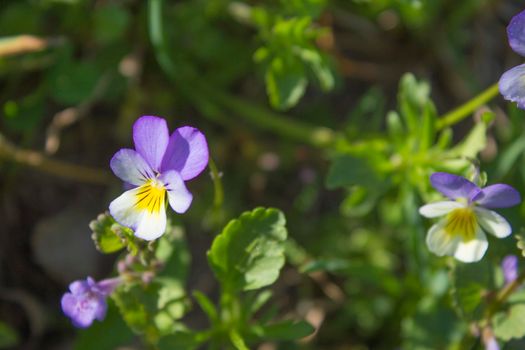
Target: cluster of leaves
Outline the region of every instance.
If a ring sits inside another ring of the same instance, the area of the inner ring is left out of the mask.
[[[276,209],[257,208],[250,212],[243,213],[238,219],[232,220],[214,240],[208,253],[209,264],[220,286],[221,293],[217,305],[201,291],[192,291],[193,298],[209,318],[210,328],[203,330],[191,330],[181,320],[190,309],[191,299],[186,288],[190,257],[180,230],[172,226],[160,240],[147,246],[138,247],[132,235],[122,234],[128,230],[115,223],[109,215],[102,215],[91,224],[97,246],[103,252],[112,252],[119,243],[119,250],[128,247],[129,254],[123,256],[119,265],[128,264],[118,269],[126,281],[112,296],[126,324],[150,344],[157,344],[160,349],[195,349],[205,343],[209,344],[210,348],[233,347],[240,350],[248,349],[248,345],[265,340],[293,340],[309,335],[314,329],[305,321],[273,321],[278,310],[274,307],[258,315],[261,308],[271,299],[272,293],[268,290],[258,291],[275,283],[285,262],[284,247],[287,237],[284,214]]]
[[[296,105],[305,92],[310,75],[315,78],[323,91],[329,91],[334,87],[335,77],[328,55],[320,51],[315,44],[315,40],[324,34],[327,29],[317,27],[313,21],[318,17],[325,5],[325,1],[313,0],[306,1],[282,1],[283,9],[272,10],[260,7],[252,10],[252,19],[257,28],[264,45],[255,52],[254,57],[256,61],[264,64],[266,88],[272,107],[279,109],[287,109]]]
[[[417,213],[421,200],[430,201],[440,198],[431,188],[428,179],[433,172],[440,171],[464,174],[469,176],[479,154],[486,147],[488,129],[495,115],[490,110],[480,113],[471,130],[453,144],[452,132],[438,116],[430,95],[429,85],[423,81],[417,81],[413,75],[407,74],[400,80],[398,96],[398,110],[386,113],[386,125],[374,122],[383,118],[377,107],[366,114],[366,96],[356,109],[362,109],[359,115],[369,121],[368,133],[348,127],[343,138],[330,150],[332,161],[326,180],[326,186],[331,189],[344,188],[347,194],[340,207],[341,213],[352,219],[351,238],[340,243],[327,242],[326,246],[344,245],[353,247],[352,251],[328,252],[303,266],[304,272],[325,271],[346,278],[345,291],[353,298],[344,315],[339,315],[339,322],[351,326],[357,324],[365,337],[372,336],[378,332],[400,334],[402,344],[411,349],[447,348],[451,346],[466,346],[474,341],[467,326],[471,323],[483,330],[487,309],[493,307],[494,299],[491,293],[502,287],[499,260],[505,251],[509,251],[508,242],[492,248],[493,260],[484,262],[470,268],[458,264],[450,278],[442,261],[429,259],[424,242],[425,226]],[[494,331],[498,339],[508,341],[510,336],[501,335],[500,321],[512,322],[514,312],[509,311],[509,317],[494,316]],[[486,272],[491,269],[500,275],[499,283],[487,278]],[[399,329],[384,321],[397,318],[403,319]],[[391,251],[400,252],[401,256],[392,256]],[[369,220],[370,217],[380,217],[381,221]],[[454,304],[467,309],[460,312]],[[524,334],[515,334],[513,338],[520,338]],[[385,126],[388,132],[380,133]],[[467,314],[471,315],[469,319],[462,318]],[[382,237],[372,238],[379,233]],[[332,239],[325,236],[324,241]]]
[[[493,114],[487,111],[461,141],[452,146],[453,137],[451,128],[442,127],[434,105],[430,98],[430,88],[427,82],[418,82],[412,74],[406,74],[399,83],[398,102],[399,112],[391,111],[386,116],[387,135],[377,136],[377,130],[372,130],[369,137],[363,136],[354,143],[355,131],[350,129],[346,131],[347,137],[339,141],[332,152],[332,164],[326,179],[326,186],[331,189],[342,187],[347,188],[349,193],[342,206],[343,213],[354,216],[364,215],[374,208],[378,199],[390,190],[397,190],[399,196],[420,196],[427,201],[437,197],[430,188],[428,178],[434,171],[443,171],[455,173],[465,173],[475,161],[478,153],[486,147],[486,131]],[[399,203],[407,202],[400,197]]]

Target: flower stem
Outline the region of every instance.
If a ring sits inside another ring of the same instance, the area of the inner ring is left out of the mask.
[[[18,148],[6,139],[0,133],[0,159],[4,159],[14,161],[25,166],[32,167],[44,172],[64,178],[82,182],[104,185],[111,183],[111,177],[109,173],[103,170],[76,165],[49,158],[38,152],[30,150],[26,150]]]
[[[512,294],[513,292],[525,282],[525,270],[513,281],[504,286],[497,294],[495,298],[491,304],[487,308],[484,319],[482,324],[486,324],[490,323],[491,319],[494,315]]]
[[[459,122],[469,116],[479,107],[492,99],[497,96],[499,91],[497,82],[489,87],[484,91],[475,97],[464,104],[447,113],[438,119],[436,127],[439,130],[443,129],[449,126],[451,126]]]
[[[216,165],[212,158],[210,156],[209,161],[209,166],[214,187],[214,205],[215,209],[220,209],[223,203],[224,195],[223,187],[221,178],[221,174],[220,174]]]

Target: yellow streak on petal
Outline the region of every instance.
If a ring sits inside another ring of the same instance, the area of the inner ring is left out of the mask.
[[[148,180],[144,185],[140,186],[136,194],[136,200],[135,207],[139,210],[147,210],[152,213],[157,213],[164,209],[165,205],[166,189],[162,184],[154,180]]]
[[[464,242],[470,241],[474,239],[476,234],[477,222],[476,216],[474,212],[471,208],[467,207],[468,208],[459,208],[452,211],[447,215],[446,222],[444,229],[446,233],[450,235],[451,237],[456,236],[461,236]]]

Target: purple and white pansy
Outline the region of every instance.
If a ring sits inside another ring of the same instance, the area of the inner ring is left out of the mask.
[[[115,278],[107,279],[97,282],[90,277],[85,280],[77,280],[69,285],[69,292],[65,293],[61,300],[61,304],[64,314],[70,318],[75,327],[86,328],[90,326],[95,319],[102,321],[105,317],[107,310],[107,303],[106,299],[115,289],[121,282],[120,278]]]
[[[521,64],[506,71],[501,77],[499,81],[499,88],[500,92],[506,100],[516,102],[519,108],[525,109],[525,64]],[[525,57],[525,11],[523,11],[512,18],[507,28],[508,41],[511,48],[520,55]]]
[[[209,156],[206,138],[198,129],[188,126],[179,127],[170,135],[165,119],[152,116],[143,116],[134,123],[133,130],[133,138],[136,149],[122,149],[115,154],[111,160],[110,166],[116,176],[132,187],[110,203],[109,209],[110,213],[117,222],[134,230],[136,236],[146,240],[153,240],[159,237],[166,231],[166,199],[173,210],[178,213],[183,213],[189,208],[193,197],[186,187],[185,182],[196,177],[204,170],[208,163]]]
[[[520,194],[511,186],[503,184],[496,184],[481,188],[472,182],[463,177],[448,173],[438,172],[431,175],[430,180],[433,187],[450,200],[432,203],[422,206],[419,211],[421,215],[430,218],[444,217],[429,229],[426,239],[427,247],[438,256],[453,256],[457,259],[464,262],[475,262],[480,260],[484,255],[488,247],[486,232],[498,238],[508,237],[512,231],[510,224],[500,215],[490,209],[511,207],[521,202]]]

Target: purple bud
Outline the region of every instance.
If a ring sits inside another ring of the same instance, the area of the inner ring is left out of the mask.
[[[65,315],[72,319],[73,326],[81,328],[86,328],[90,326],[95,319],[102,321],[105,317],[107,309],[106,297],[122,282],[119,278],[107,279],[97,282],[90,277],[85,280],[79,280],[70,284],[69,288],[70,292],[65,293],[61,300],[62,309]]]
[[[153,280],[155,276],[155,274],[151,271],[145,271],[142,275],[142,281],[146,284],[150,284]]]
[[[512,282],[517,279],[518,275],[518,257],[514,255],[509,255],[503,258],[501,266],[503,272],[505,283],[506,284],[508,284]]]
[[[486,342],[485,346],[485,350],[500,350],[500,349],[499,345],[494,337],[492,337]]]

